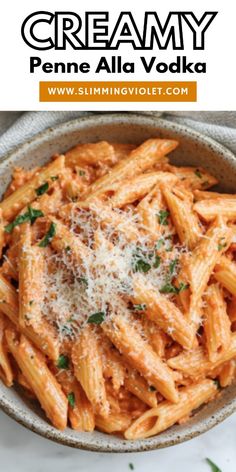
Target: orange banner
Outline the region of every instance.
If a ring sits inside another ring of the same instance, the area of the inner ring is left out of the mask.
[[[172,81],[158,82],[150,82],[146,81],[142,82],[135,81],[129,82],[110,81],[104,82],[78,82],[53,81],[49,82],[40,82],[39,87],[39,96],[40,102],[197,102],[197,82],[176,82]]]

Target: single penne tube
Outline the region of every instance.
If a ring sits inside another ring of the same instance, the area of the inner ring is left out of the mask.
[[[5,243],[5,228],[4,230],[5,225],[2,217],[2,210],[0,210],[0,258],[2,257],[2,253]]]
[[[167,154],[175,149],[178,145],[177,141],[162,139],[149,139],[132,151],[128,157],[120,162],[112,168],[111,172],[102,177],[92,184],[88,189],[87,195],[85,198],[87,202],[92,200],[95,197],[109,189],[114,183],[120,182],[132,175],[138,175],[153,167],[157,162]]]
[[[71,426],[74,430],[81,431],[85,431],[90,432],[94,430],[95,426],[94,413],[92,405],[88,399],[84,391],[79,383],[74,376],[73,372],[69,369],[61,369],[53,367],[55,370],[55,374],[57,379],[61,386],[63,391],[68,399],[68,415],[70,422]]]
[[[72,259],[78,264],[83,263],[90,254],[89,248],[80,240],[79,236],[77,236],[63,223],[58,219],[54,217],[49,217],[49,219],[55,226],[55,234],[51,241],[51,244],[54,250],[58,252],[66,251],[67,253],[71,255]]]
[[[157,216],[161,210],[164,210],[164,205],[163,196],[159,185],[157,185],[143,198],[141,199],[136,208],[136,212],[139,214],[140,222],[144,230],[154,242],[157,240],[157,235],[161,234],[161,226],[159,220]]]
[[[163,187],[163,193],[171,215],[172,220],[176,229],[177,233],[181,243],[187,246],[191,250],[196,246],[202,233],[201,232],[197,215],[193,210],[192,203],[189,199],[185,198],[181,198],[168,188]]]
[[[95,427],[95,420],[93,408],[91,403],[88,399],[85,393],[80,384],[77,381],[74,385],[72,392],[74,393],[75,399],[75,407],[69,406],[69,418],[72,428],[78,431],[92,432]]]
[[[186,186],[193,190],[200,189],[207,189],[217,184],[218,180],[204,169],[200,167],[186,167],[182,166],[178,167],[172,166],[168,166],[168,170],[174,173],[182,182]]]
[[[165,185],[169,184],[174,184],[178,180],[176,176],[168,172],[150,172],[145,174],[141,174],[131,179],[124,180],[121,187],[119,183],[112,185],[114,186],[109,189],[109,193],[114,191],[114,195],[109,198],[109,203],[112,207],[121,208],[128,204],[132,203],[143,198],[147,193],[151,191],[154,186],[161,183]]]
[[[61,173],[64,167],[64,156],[60,156],[55,160],[53,161],[44,168],[31,179],[11,194],[5,199],[0,203],[0,208],[2,211],[3,218],[9,221],[13,219],[17,214],[21,210],[30,203],[38,197],[36,191],[39,187],[47,182],[49,186],[53,185],[53,181],[51,178]]]
[[[15,288],[0,274],[0,309],[20,331],[26,335],[36,346],[52,360],[56,360],[59,355],[59,349],[58,340],[55,336],[53,328],[45,321],[47,320],[42,320],[41,323],[33,326],[27,326],[22,327],[19,323],[19,312],[18,295]]]
[[[208,355],[202,346],[199,346],[191,351],[185,351],[177,356],[168,360],[167,363],[171,368],[181,371],[184,375],[191,378],[195,378],[203,376],[213,371],[226,362],[232,359],[236,356],[236,333],[231,333],[231,339],[230,344],[227,350],[220,353],[218,357],[214,362],[210,361]]]
[[[101,431],[109,434],[117,432],[124,432],[129,426],[132,420],[132,416],[127,413],[120,413],[110,412],[109,416],[105,418],[96,414],[95,419],[96,428]]]
[[[204,330],[206,338],[206,345],[210,361],[214,362],[217,358],[220,353],[227,350],[230,344],[231,340],[231,331],[230,327],[231,325],[230,320],[227,314],[226,308],[226,304],[224,300],[222,289],[220,288],[218,284],[211,284],[207,289],[204,297],[206,304],[204,311]]]
[[[194,206],[194,210],[204,219],[204,221],[208,222],[214,219],[217,215],[221,215],[229,220],[236,220],[236,197],[232,196],[231,199],[227,198],[222,197],[205,200],[198,201]]]
[[[3,381],[7,387],[11,387],[13,383],[14,377],[14,376],[6,346],[5,338],[4,333],[6,327],[5,324],[4,317],[2,313],[0,313],[0,377]]]
[[[42,313],[41,315],[42,305],[44,300],[45,290],[44,273],[45,275],[45,261],[43,248],[31,244],[31,230],[29,224],[24,224],[21,228],[21,234],[18,257],[19,255],[19,324],[23,327],[37,323],[41,321]]]
[[[155,387],[148,385],[147,381],[137,371],[133,369],[127,368],[127,374],[124,381],[124,385],[126,389],[134,395],[141,400],[147,405],[153,408],[153,407],[157,406],[157,400],[156,391]]]
[[[61,387],[49,369],[43,356],[38,350],[33,347],[32,343],[23,335],[21,335],[19,341],[17,338],[17,334],[14,330],[6,329],[6,337],[9,349],[27,381],[35,394],[47,416],[55,427],[61,430],[65,429],[67,424],[68,402],[66,397],[62,391]]]
[[[198,408],[203,404],[211,400],[217,394],[217,387],[213,380],[205,379],[202,381],[180,389],[179,394],[179,402],[176,404],[166,401],[162,402],[155,408],[150,409],[133,422],[129,428],[124,433],[125,438],[131,440],[148,438],[148,437],[156,435],[170,427],[183,418],[192,413],[192,411]]]
[[[93,406],[96,413],[102,416],[107,416],[109,413],[109,404],[106,396],[105,383],[103,375],[103,369],[96,332],[94,331],[93,327],[88,325],[83,328],[79,336],[72,349],[72,361],[73,363],[75,376],[82,386],[89,400]]]
[[[188,282],[190,286],[186,291],[185,298],[188,292],[190,292],[190,304],[188,312],[188,318],[198,325],[199,321],[199,304],[206,287],[214,268],[219,260],[223,252],[227,250],[232,238],[232,231],[226,224],[222,217],[217,217],[204,236],[202,236],[199,242],[192,252],[188,262],[184,264],[178,275],[176,282],[177,287],[181,282],[183,283]],[[185,290],[180,295],[180,299]]]
[[[144,340],[132,321],[124,314],[117,314],[110,319],[101,324],[102,328],[110,340],[123,355],[126,361],[142,375],[144,376],[149,384],[154,386],[163,396],[171,401],[176,402],[178,401],[178,396],[173,376],[171,370],[168,369],[165,364],[157,355],[149,344]]]
[[[199,190],[194,190],[194,200],[196,201],[207,200],[211,200],[215,198],[219,198],[230,199],[234,198],[234,195],[232,194],[224,194],[216,192]]]
[[[145,304],[145,316],[149,319],[154,322],[166,333],[186,349],[190,349],[193,347],[195,339],[195,331],[194,327],[183,315],[177,306],[170,300],[169,300],[163,295],[157,292],[154,288],[147,286],[145,280],[142,276],[136,275],[133,279],[134,301],[137,304]]]
[[[70,167],[74,167],[84,165],[88,165],[92,166],[98,164],[96,163],[101,163],[110,165],[115,164],[117,160],[115,152],[113,145],[105,141],[99,141],[101,142],[93,143],[79,144],[74,147],[65,153],[65,165]]]
[[[227,290],[235,296],[236,296],[236,266],[235,262],[231,261],[230,259],[223,255],[219,260],[215,268],[214,276],[216,280],[222,284]]]

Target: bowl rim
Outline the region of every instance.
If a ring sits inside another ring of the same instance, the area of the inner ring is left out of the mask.
[[[197,428],[190,428],[186,431],[180,430],[178,435],[173,439],[165,439],[160,441],[158,435],[151,438],[137,441],[127,441],[123,440],[118,443],[110,445],[105,442],[106,435],[103,442],[90,440],[91,436],[86,433],[84,439],[72,437],[72,433],[65,432],[57,430],[52,426],[47,423],[45,425],[39,421],[38,423],[31,417],[25,415],[19,407],[15,405],[13,401],[0,392],[0,409],[13,419],[23,426],[35,433],[45,438],[64,445],[93,452],[108,452],[115,453],[138,452],[148,451],[173,446],[189,440],[204,433],[220,423],[236,411],[236,398],[225,404]],[[202,133],[192,129],[189,127],[161,117],[153,115],[138,113],[119,112],[117,113],[93,113],[51,126],[16,146],[0,158],[0,165],[11,158],[17,157],[17,153],[22,153],[32,146],[46,142],[51,138],[55,138],[58,134],[72,131],[84,126],[89,127],[100,120],[100,124],[104,125],[109,124],[117,124],[126,121],[127,125],[139,125],[158,127],[168,131],[168,129],[177,133],[193,138],[202,144],[210,146],[212,151],[216,153],[221,154],[232,162],[236,159],[233,153],[228,148]]]

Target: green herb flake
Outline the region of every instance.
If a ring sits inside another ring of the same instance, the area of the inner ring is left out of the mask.
[[[184,284],[182,281],[179,286],[180,287],[175,287],[171,282],[167,282],[162,288],[161,286],[160,293],[169,293],[178,294],[189,287],[189,284]]]
[[[105,319],[105,312],[101,311],[102,312],[93,313],[95,314],[90,315],[87,321],[87,323],[95,324],[100,325]]]
[[[178,263],[178,259],[175,259],[171,261],[169,267],[169,272],[171,276],[173,275],[176,268],[176,266]]]
[[[151,385],[151,386],[148,387],[148,390],[151,392],[155,392],[156,391],[156,387]]]
[[[67,253],[71,251],[71,247],[70,246],[66,246],[65,250]]]
[[[206,457],[206,462],[208,463],[210,467],[212,472],[222,472],[221,470],[211,459],[207,458]]]
[[[157,216],[158,216],[159,225],[160,224],[166,226],[168,225],[168,218],[170,214],[168,210],[160,210]]]
[[[144,260],[142,259],[137,259],[134,265],[134,271],[137,272],[141,272],[146,273],[151,269],[151,265]]]
[[[69,360],[68,356],[61,354],[58,359],[57,362],[57,367],[60,369],[68,369],[69,365]]]
[[[70,392],[67,397],[68,399],[69,404],[73,409],[75,406],[75,397],[74,392]]]
[[[201,179],[202,177],[202,175],[200,171],[198,170],[200,169],[196,169],[195,171],[195,175],[199,178]]]
[[[51,179],[52,182],[56,181],[57,179],[58,181],[59,176],[52,176]]]
[[[220,251],[227,246],[227,244],[224,237],[222,238],[220,238],[218,245],[218,251]]]
[[[178,290],[178,293],[180,293],[185,290],[189,288],[189,284],[188,284],[181,282],[177,290]]]
[[[160,293],[164,293],[162,294],[169,293],[177,294],[179,293],[177,288],[170,282],[167,282],[164,286],[160,288]]]
[[[155,246],[156,250],[159,250],[164,244],[165,240],[162,238],[157,241]]]
[[[157,255],[156,254],[155,259],[153,266],[154,268],[158,268],[160,266],[161,262],[161,257]]]
[[[130,470],[134,470],[134,466],[133,463],[129,463],[129,468]]]
[[[30,300],[29,302],[29,306],[32,306],[34,302],[34,300]]]
[[[134,304],[133,307],[134,310],[137,311],[144,311],[146,308],[146,304]]]
[[[35,191],[38,197],[39,196],[40,196],[47,192],[49,188],[49,186],[48,182],[47,182],[43,184],[35,190]]]
[[[52,222],[50,226],[48,231],[43,239],[39,244],[39,247],[44,247],[48,246],[48,245],[51,241],[55,235],[56,233],[56,224]]]
[[[80,277],[79,280],[79,282],[83,284],[87,287],[88,287],[88,282],[87,278],[83,277]]]
[[[29,221],[32,225],[38,217],[43,217],[44,215],[44,213],[40,210],[35,209],[29,206],[27,212],[23,214],[16,217],[14,221],[9,224],[4,228],[6,233],[11,233],[15,227]]]
[[[79,170],[79,176],[84,176],[85,175],[85,171],[83,170]]]

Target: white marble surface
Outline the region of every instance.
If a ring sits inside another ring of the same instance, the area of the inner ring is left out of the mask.
[[[135,472],[210,472],[210,468],[205,461],[206,456],[210,458],[221,468],[222,472],[235,472],[236,468],[236,415],[232,416],[223,423],[205,434],[186,443],[166,449],[144,453],[116,454],[90,453],[73,449],[53,443],[34,434],[19,425],[0,411],[0,472],[107,472],[130,472],[129,463],[133,464]]]

